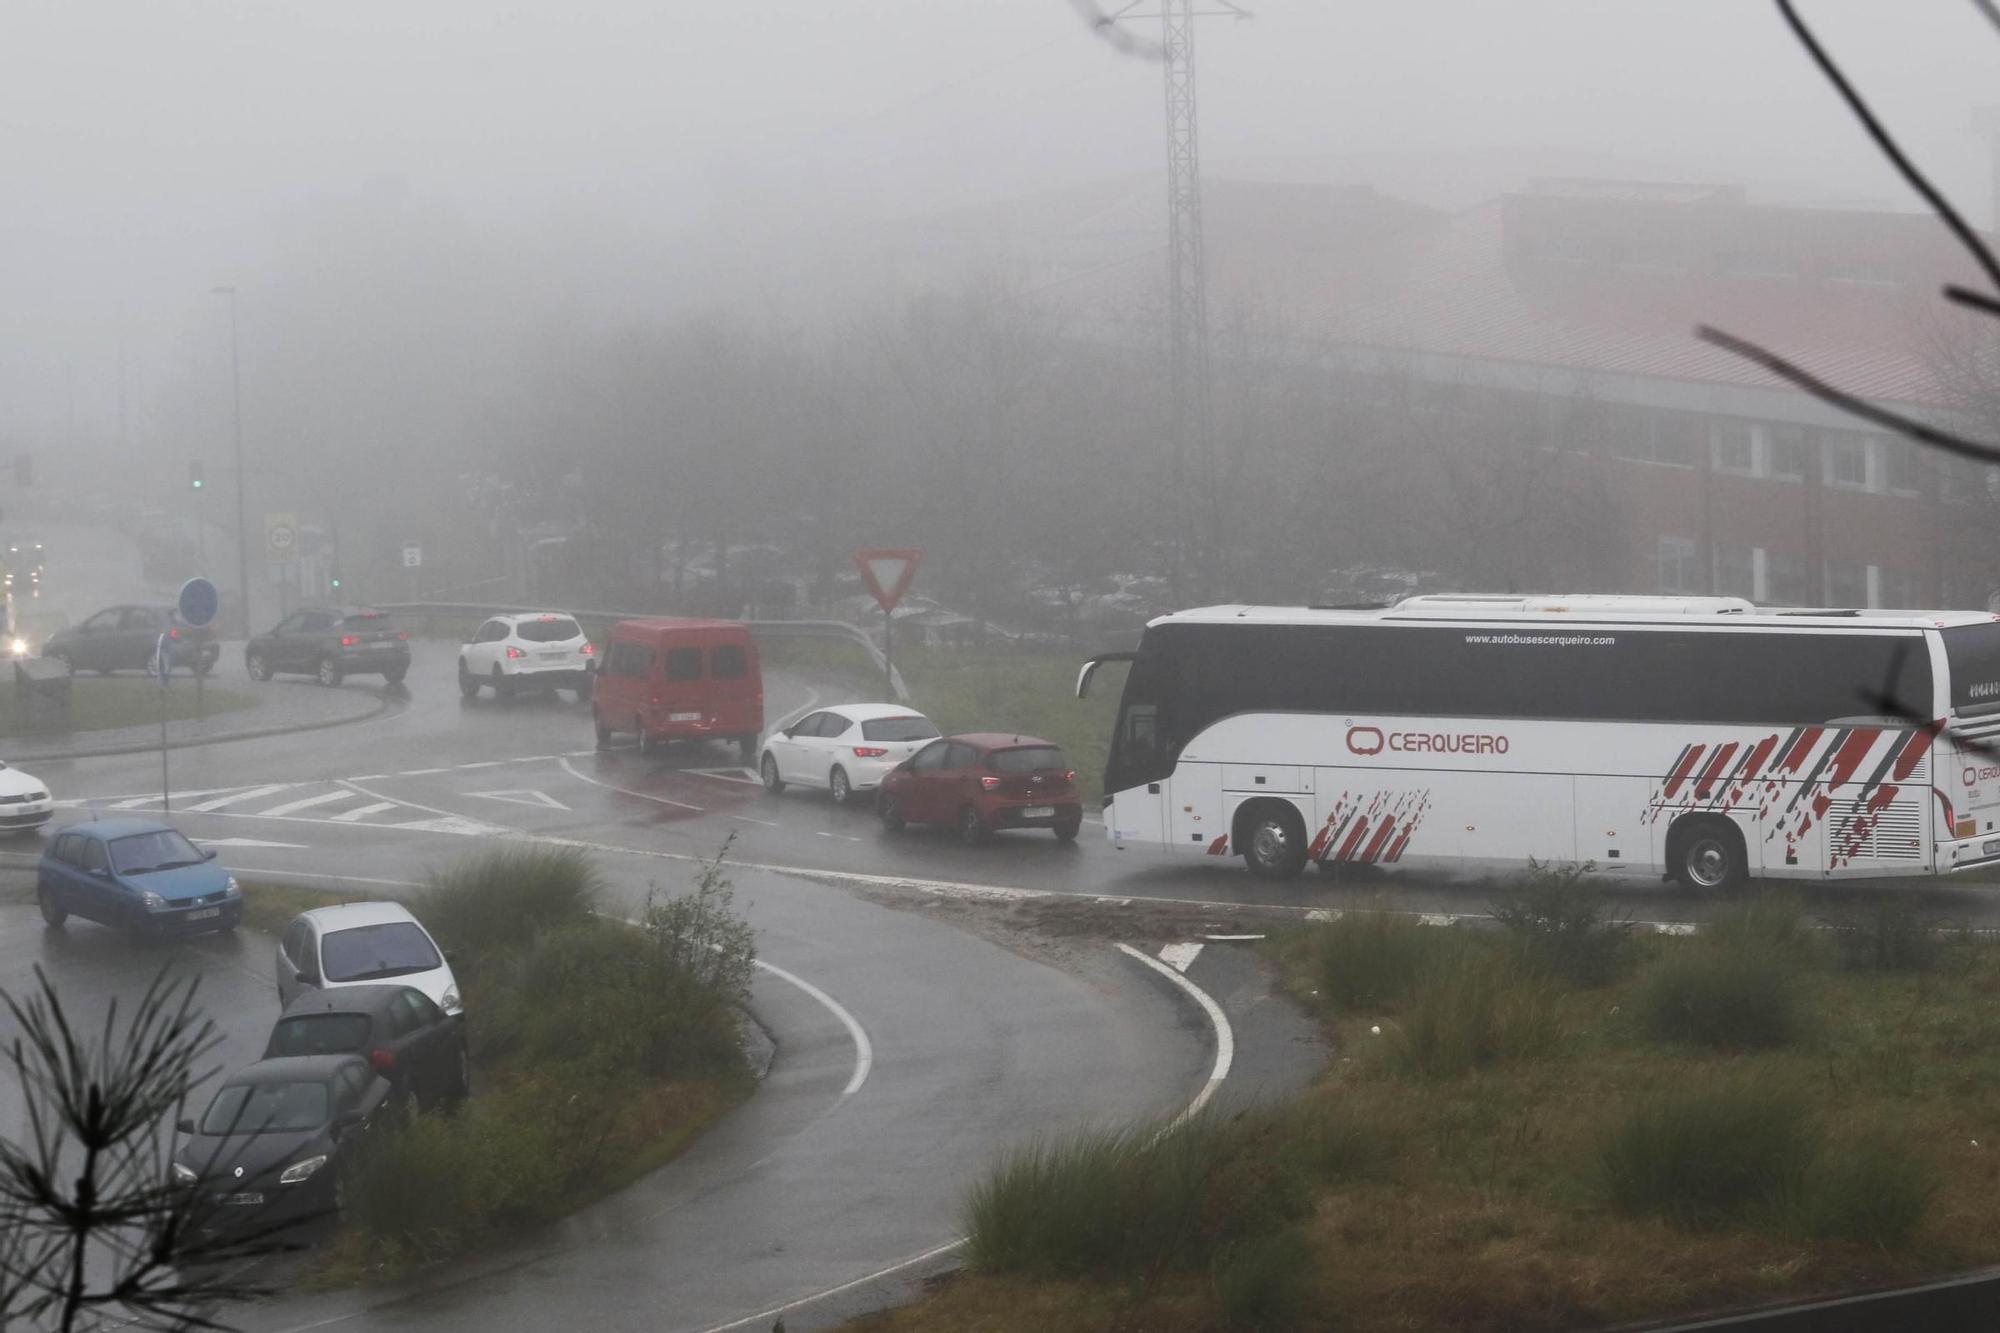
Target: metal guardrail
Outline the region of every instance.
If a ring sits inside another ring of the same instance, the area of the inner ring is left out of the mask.
[[[850,642],[865,651],[878,672],[885,670],[897,702],[908,703],[911,697],[901,673],[887,663],[878,642],[861,627],[839,620],[747,620],[743,622],[759,640],[810,639]],[[461,627],[468,634],[483,620],[495,614],[521,614],[550,610],[541,606],[494,603],[409,602],[372,604],[378,609],[410,621],[420,622],[426,634],[446,626]],[[564,610],[594,635],[601,638],[620,620],[652,618],[644,613],[600,610]]]

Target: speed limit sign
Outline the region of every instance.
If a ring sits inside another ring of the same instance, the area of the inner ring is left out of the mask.
[[[297,554],[298,533],[295,515],[287,513],[266,514],[266,540],[267,558],[274,563],[285,563],[294,560]]]

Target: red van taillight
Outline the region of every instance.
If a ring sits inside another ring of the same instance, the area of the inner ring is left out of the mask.
[[[888,753],[885,747],[873,747],[858,746],[852,747],[855,757],[870,758],[882,757]]]
[[[167,637],[171,640],[176,640],[180,638],[180,630],[176,628],[168,630]]]
[[[369,1059],[371,1066],[379,1072],[388,1073],[394,1070],[396,1063],[394,1053],[386,1049],[378,1048],[370,1052]]]

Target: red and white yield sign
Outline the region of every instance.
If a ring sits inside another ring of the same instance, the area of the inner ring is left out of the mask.
[[[866,587],[885,612],[892,611],[905,595],[913,581],[922,554],[921,550],[863,550],[855,552],[855,561]]]

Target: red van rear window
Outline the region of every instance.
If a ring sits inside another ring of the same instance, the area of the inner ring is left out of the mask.
[[[743,678],[747,673],[747,655],[741,645],[720,645],[712,649],[710,656],[710,671],[713,678],[730,680]]]

